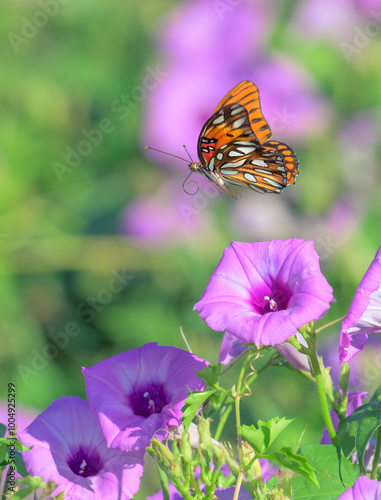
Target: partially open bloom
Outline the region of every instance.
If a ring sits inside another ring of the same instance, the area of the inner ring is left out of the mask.
[[[368,478],[365,476],[361,476],[355,481],[354,485],[343,493],[337,500],[377,500],[381,498],[381,482]]]
[[[258,348],[261,344],[268,345],[280,344],[297,333],[297,329],[309,322],[320,318],[329,309],[329,302],[333,300],[332,289],[320,271],[319,258],[313,247],[313,243],[297,239],[252,243],[232,242],[229,248],[225,250],[223,256],[211,278],[201,299],[194,307],[211,328],[218,331],[226,330],[234,337],[245,343],[254,343]]]
[[[339,354],[340,363],[350,360],[357,352],[362,350],[367,341],[369,334],[381,333],[381,246],[377,252],[375,257],[363,278],[355,294],[347,314],[342,322],[340,339]]]
[[[159,346],[155,343],[150,343],[138,348],[117,355],[89,368],[82,370],[86,381],[86,391],[91,410],[97,417],[108,446],[124,450],[143,449],[148,446],[154,434],[158,438],[165,436],[170,426],[180,426],[182,415],[181,409],[189,392],[203,390],[203,382],[196,376],[196,370],[200,371],[209,363],[188,352],[169,346]]]
[[[55,401],[32,422],[20,435],[20,441],[26,446],[34,446],[31,450],[23,453],[27,471],[32,475],[41,476],[44,481],[52,481],[57,484],[53,497],[65,490],[65,498],[72,500],[102,500],[108,498],[113,498],[123,500],[131,499],[138,490],[143,469],[143,453],[133,452],[128,453],[108,448],[95,418],[91,413],[87,402],[78,397],[63,397]]]
[[[236,338],[230,335],[229,332],[225,332],[221,346],[219,358],[219,362],[225,365],[229,364],[232,360],[246,350],[246,348],[243,343]],[[310,368],[307,356],[303,354],[290,344],[288,342],[274,346],[277,352],[282,356],[292,365],[298,370],[310,372]],[[303,344],[305,342],[301,334],[297,333],[297,340]]]

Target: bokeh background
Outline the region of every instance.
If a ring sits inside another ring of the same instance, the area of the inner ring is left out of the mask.
[[[19,408],[38,413],[61,395],[85,395],[81,369],[115,354],[151,342],[186,348],[179,331],[181,325],[194,352],[212,362],[217,362],[222,334],[211,331],[193,310],[226,246],[233,240],[256,241],[296,237],[313,240],[337,301],[319,325],[344,315],[359,282],[380,244],[381,8],[380,0],[187,0],[124,1],[76,0],[1,1],[1,7],[0,234],[1,383],[5,393],[7,381],[16,383]],[[200,190],[192,197],[183,191],[182,184],[189,170],[184,161],[143,150],[145,144],[184,157],[184,143],[195,160],[199,131],[225,93],[243,78],[253,80],[260,89],[263,110],[276,139],[290,143],[301,161],[297,182],[279,195],[262,195],[241,190],[242,200],[221,196],[199,176],[192,175]],[[319,442],[323,426],[314,389],[310,383],[291,371],[274,368],[265,371],[253,388],[254,396],[243,403],[243,420],[247,423],[276,416],[296,417],[288,445],[296,446],[307,423],[302,442]],[[376,340],[353,361],[353,389],[372,391],[381,381],[381,342]],[[337,374],[338,325],[322,332],[318,347]],[[159,484],[148,463],[138,500],[155,491]],[[233,383],[234,372],[227,372],[226,385]],[[234,437],[234,421],[228,425]]]

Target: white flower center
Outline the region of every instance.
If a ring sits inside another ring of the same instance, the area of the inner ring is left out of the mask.
[[[149,392],[147,391],[142,395],[146,398],[148,398],[148,408],[151,409],[152,409],[153,413],[155,410],[155,403],[151,398],[150,400]]]
[[[79,469],[79,474],[83,474],[85,471],[87,464],[87,462],[83,459]]]
[[[275,300],[269,297],[270,296],[265,296],[264,299],[269,302],[269,308],[273,311],[275,312],[278,311],[278,305]]]

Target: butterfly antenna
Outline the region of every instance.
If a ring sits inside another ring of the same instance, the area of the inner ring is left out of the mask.
[[[191,156],[186,147],[186,145],[183,145],[184,148],[186,152],[192,163],[193,163],[193,160]]]
[[[156,151],[170,156],[175,157],[184,161],[189,164],[189,162],[188,160],[173,154],[166,152],[162,151],[158,149],[146,146],[144,149],[148,149]],[[189,156],[189,153],[188,154]]]
[[[197,182],[195,181],[189,181],[188,184],[193,183],[195,183],[197,187],[197,190],[194,192],[190,192],[186,190],[185,186],[190,176],[194,172],[190,172],[190,174],[188,175],[183,183],[182,188],[185,193],[189,195],[196,195],[199,190],[199,186]]]

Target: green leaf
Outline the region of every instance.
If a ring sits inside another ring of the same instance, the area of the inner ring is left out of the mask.
[[[283,448],[273,453],[269,454],[265,454],[259,455],[263,458],[265,458],[277,464],[290,470],[295,472],[310,482],[311,480],[317,488],[319,485],[316,476],[314,472],[314,468],[309,465],[308,460],[305,456],[294,453],[291,447],[283,447]]]
[[[207,382],[210,387],[214,387],[218,382],[221,371],[222,366],[220,362],[216,365],[210,365],[205,367],[200,371],[196,371],[197,376],[201,379],[205,380]]]
[[[12,494],[12,500],[20,500],[27,497],[29,495],[34,492],[39,488],[46,489],[47,485],[42,479],[41,477],[35,476],[28,476],[28,477],[17,480],[17,484],[27,485],[28,487],[20,490]]]
[[[15,454],[15,466],[16,470],[20,475],[24,477],[28,476],[28,473],[25,467],[25,463],[24,463],[22,455],[20,452],[16,451]]]
[[[3,443],[1,443],[0,446],[0,467],[4,461],[7,454],[7,445]]]
[[[257,421],[258,428],[255,428],[253,425],[249,426],[244,425],[239,427],[239,432],[243,439],[247,441],[254,449],[257,454],[262,454],[268,449],[276,438],[293,420],[288,420],[284,418],[275,417],[267,422],[259,420]]]
[[[353,485],[360,473],[358,465],[352,463],[340,454],[334,445],[305,445],[297,451],[307,459],[309,465],[314,468],[320,489],[302,476],[295,476],[291,481],[294,500],[336,500],[342,493]]]
[[[357,451],[360,466],[365,470],[364,461],[364,455],[366,447],[373,434],[381,425],[381,387],[380,385],[369,401],[369,402],[356,409],[353,413],[339,423],[337,435],[339,440],[347,457],[353,453],[355,446]]]
[[[4,424],[0,423],[0,437],[4,437],[7,430],[7,428]]]
[[[183,415],[182,421],[183,421],[185,431],[187,431],[193,419],[201,407],[205,400],[215,393],[215,389],[207,391],[197,391],[189,393],[188,397],[185,402],[184,406],[182,407]]]

